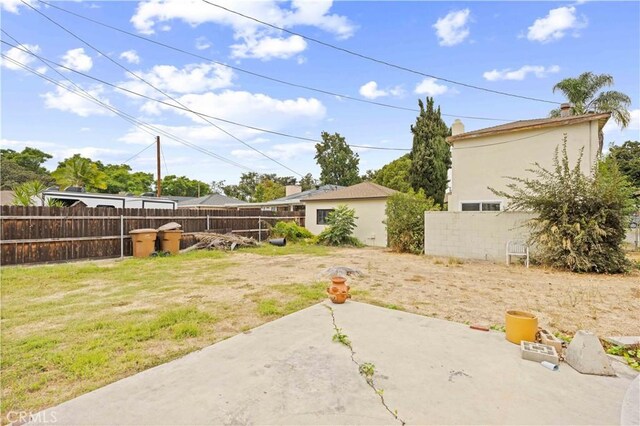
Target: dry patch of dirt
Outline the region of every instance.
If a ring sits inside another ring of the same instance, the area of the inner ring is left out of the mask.
[[[640,311],[640,273],[636,272],[626,275],[578,274],[535,267],[527,269],[518,265],[509,266],[479,261],[457,260],[393,253],[386,250],[369,248],[364,249],[337,249],[328,256],[318,257],[295,255],[265,257],[247,253],[235,253],[233,259],[238,265],[225,270],[226,274],[234,279],[234,284],[243,283],[258,287],[280,284],[306,283],[318,280],[323,269],[337,265],[353,267],[362,270],[364,277],[351,277],[348,282],[352,286],[353,300],[361,301],[458,322],[482,323],[488,325],[503,325],[505,311],[513,308],[537,313],[541,325],[555,331],[572,334],[579,329],[587,329],[601,336],[618,335],[639,335],[637,316]],[[227,289],[234,293],[238,291],[237,287]]]

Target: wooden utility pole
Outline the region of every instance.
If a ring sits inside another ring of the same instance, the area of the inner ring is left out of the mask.
[[[162,190],[161,185],[161,156],[160,137],[158,136],[156,137],[157,153],[157,197],[161,197]]]

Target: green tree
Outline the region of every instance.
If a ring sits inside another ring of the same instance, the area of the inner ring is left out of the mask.
[[[619,124],[622,128],[626,128],[630,121],[630,114],[628,110],[631,104],[631,99],[624,93],[617,91],[601,91],[602,89],[614,85],[614,78],[608,74],[595,74],[591,72],[584,72],[576,78],[566,78],[557,83],[553,88],[553,92],[561,91],[571,104],[571,110],[573,115],[580,115],[590,113],[610,113],[615,122]],[[599,130],[599,152],[602,152],[604,137],[602,130]],[[560,117],[560,109],[555,109],[550,112],[551,117]]]
[[[184,176],[168,175],[163,178],[161,183],[162,187],[161,195],[172,196],[178,196],[195,197],[207,195],[212,193],[211,187],[207,183],[197,180],[190,179]]]
[[[364,245],[352,234],[357,226],[355,222],[358,217],[355,216],[355,210],[345,205],[340,205],[327,215],[327,222],[328,226],[318,235],[318,243],[327,245],[336,246],[347,245],[360,246]]]
[[[285,196],[285,185],[296,185],[296,178],[289,176],[279,177],[275,174],[261,174],[254,172],[248,172],[241,175],[238,185],[226,185],[224,181],[216,182],[212,182],[212,185],[223,191],[225,195],[249,202],[264,202]]]
[[[47,186],[54,182],[49,172],[41,165],[47,160],[53,157],[49,154],[34,148],[26,147],[20,153],[10,149],[0,149],[0,165],[2,172],[0,175],[0,186],[4,189],[10,189],[19,184],[36,180],[43,182]]]
[[[269,179],[265,179],[260,182],[257,186],[254,195],[254,202],[265,202],[280,198],[285,196],[285,186],[282,184]]]
[[[386,214],[387,236],[388,246],[393,250],[399,252],[406,252],[418,254],[422,253],[424,246],[424,229],[425,217],[424,213],[429,210],[436,210],[432,199],[426,197],[423,191],[416,193],[410,189],[407,193],[398,192],[389,197],[386,204]]]
[[[626,141],[620,146],[610,146],[608,155],[616,162],[620,170],[627,178],[630,183],[637,188],[640,189],[640,141]]]
[[[553,169],[546,169],[538,165],[530,170],[536,178],[511,177],[512,183],[507,185],[508,191],[497,191],[490,188],[494,193],[509,200],[508,210],[522,210],[536,213],[536,217],[529,221],[530,233],[529,242],[534,248],[534,258],[543,264],[578,272],[619,273],[628,270],[629,264],[622,247],[633,206],[631,200],[632,188],[613,160],[609,158],[599,163],[597,170],[591,175],[583,174],[580,167],[582,152],[575,166],[571,167],[567,156],[566,136],[561,155],[556,147]]]
[[[300,181],[299,183],[302,191],[306,191],[308,190],[315,189],[318,183],[316,179],[314,178],[313,177],[311,173],[307,173]]]
[[[406,193],[411,189],[410,179],[409,178],[411,166],[411,159],[409,154],[407,154],[387,164],[377,171],[371,173],[370,180],[380,185]]]
[[[100,191],[111,194],[126,193],[132,193],[138,195],[146,192],[150,192],[154,183],[154,177],[153,173],[133,172],[130,166],[125,164],[111,164],[103,165],[99,162],[97,162],[99,168],[106,176],[106,188]]]
[[[451,151],[446,139],[450,132],[447,126],[441,117],[440,107],[434,108],[434,98],[426,97],[426,109],[422,100],[418,100],[420,111],[415,124],[410,127],[413,135],[413,142],[411,154],[411,165],[409,175],[409,180],[412,188],[417,192],[423,190],[426,196],[433,199],[435,203],[441,206],[444,205],[444,199],[448,181],[447,172],[451,165]]]
[[[59,163],[57,168],[51,175],[62,189],[72,186],[84,187],[88,191],[104,190],[107,186],[107,175],[99,169],[98,164],[87,158],[82,157],[80,154],[76,154],[71,157],[66,159]]]
[[[360,182],[359,171],[359,158],[358,154],[353,152],[346,142],[345,138],[338,133],[332,135],[326,132],[322,132],[321,135],[323,142],[315,145],[316,151],[315,158],[321,169],[320,181],[324,185],[328,184],[335,185],[348,186],[356,184]]]

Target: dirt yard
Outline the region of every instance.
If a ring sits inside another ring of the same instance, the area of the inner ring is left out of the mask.
[[[337,265],[354,267],[364,272],[363,278],[349,278],[354,300],[458,322],[499,326],[504,324],[504,312],[511,309],[526,310],[537,314],[541,325],[555,332],[572,335],[579,329],[591,330],[600,336],[625,335],[640,335],[639,315],[640,309],[640,273],[636,272],[624,276],[612,275],[577,274],[534,267],[528,269],[518,265],[509,266],[484,262],[398,254],[386,250],[369,248],[365,249],[339,249],[324,257],[278,256],[267,258],[250,254],[236,254],[233,258],[242,264],[227,271],[238,281],[255,286],[259,283],[290,283],[313,282],[324,268]],[[253,268],[246,265],[260,265]]]
[[[579,329],[591,330],[600,336],[619,335],[639,335],[638,316],[640,309],[640,271],[624,276],[583,275],[533,268],[392,253],[381,249],[334,249],[316,246],[290,245],[286,247],[267,246],[230,253],[200,251],[166,258],[132,259],[23,267],[2,267],[1,348],[2,393],[0,412],[35,412],[258,326],[326,299],[327,278],[319,275],[324,269],[334,266],[346,266],[362,270],[363,276],[349,279],[354,300],[458,322],[480,324],[502,328],[505,310],[516,309],[536,312],[542,325],[554,332],[572,334]]]

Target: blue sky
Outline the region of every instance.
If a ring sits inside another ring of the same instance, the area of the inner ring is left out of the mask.
[[[638,2],[420,2],[241,1],[215,0],[218,4],[332,44],[439,77],[506,92],[559,102],[564,99],[550,90],[557,81],[588,71],[613,74],[616,89],[632,97],[632,124],[623,132],[610,122],[606,128],[606,143],[640,138],[640,6]],[[148,2],[54,2],[56,6],[223,63],[284,80],[368,100],[417,109],[417,98],[434,95],[449,125],[459,115],[513,120],[545,117],[552,104],[492,94],[376,64],[261,25],[199,1],[155,0]],[[283,85],[216,65],[88,22],[32,0],[28,0],[35,8],[190,108],[209,115],[257,127],[319,140],[321,131],[342,133],[350,144],[392,148],[410,148],[415,112],[381,107]],[[13,61],[1,61],[2,147],[19,150],[30,145],[55,155],[46,165],[52,170],[63,159],[77,152],[106,163],[122,163],[154,141],[153,137],[105,109],[18,67]],[[222,128],[291,169],[276,164],[192,114],[134,96],[63,69],[61,73],[107,104],[244,167],[231,165],[163,136],[164,172],[209,181],[237,182],[241,173],[248,170],[285,175],[312,173],[319,177],[313,142],[287,138],[215,121]],[[2,29],[41,56],[97,78],[170,103],[168,99],[17,0],[0,0]],[[358,149],[361,173],[381,166],[402,155],[402,151]],[[56,80],[65,81],[32,56],[2,44],[2,53]],[[155,172],[155,152],[152,147],[129,162],[135,171]],[[505,122],[462,118],[467,131]],[[16,44],[3,33],[3,41]]]

